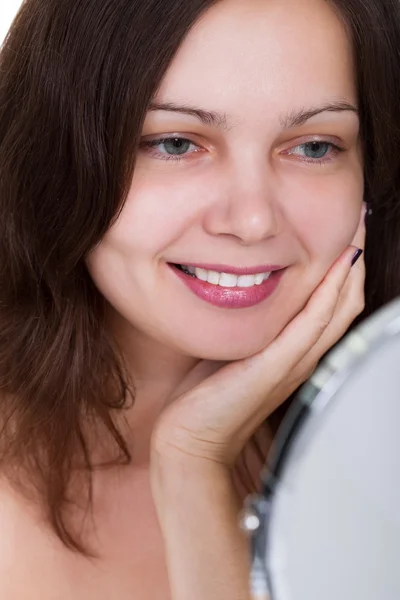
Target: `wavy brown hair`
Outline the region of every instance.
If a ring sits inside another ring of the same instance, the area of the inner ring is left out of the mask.
[[[176,52],[192,25],[216,0],[24,0],[0,52],[0,390],[1,401],[0,468],[13,482],[29,482],[43,502],[53,529],[68,548],[85,552],[84,546],[72,533],[63,515],[76,459],[84,466],[90,496],[93,463],[87,433],[88,422],[103,428],[115,445],[116,455],[109,460],[129,462],[129,451],[114,418],[135,396],[124,370],[123,361],[105,327],[105,302],[86,272],[85,257],[102,238],[122,208],[131,183],[143,122],[150,102]],[[366,258],[367,272],[365,317],[400,293],[400,65],[400,20],[397,0],[330,0],[347,25],[354,46],[365,161],[365,198],[373,207],[373,217],[368,226]],[[275,428],[285,406],[270,419]]]

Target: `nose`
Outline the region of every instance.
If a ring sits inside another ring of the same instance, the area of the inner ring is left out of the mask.
[[[257,164],[254,160],[246,167],[243,163],[224,175],[223,182],[218,190],[214,190],[213,201],[206,215],[205,226],[207,232],[213,235],[225,235],[234,236],[243,245],[254,245],[264,240],[279,234],[282,228],[283,216],[272,185],[272,175],[268,173],[268,167],[265,162]]]

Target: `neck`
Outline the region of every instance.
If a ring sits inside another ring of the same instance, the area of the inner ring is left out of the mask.
[[[115,313],[110,321],[114,335],[123,354],[129,378],[134,387],[134,401],[131,407],[124,412],[121,422],[125,438],[132,455],[133,464],[144,466],[149,463],[151,436],[156,422],[163,410],[181,395],[186,393],[226,363],[204,360],[186,355],[169,347],[139,331]]]

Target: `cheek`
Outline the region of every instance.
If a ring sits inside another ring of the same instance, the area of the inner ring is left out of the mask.
[[[346,205],[338,202],[334,205],[325,209],[316,208],[310,212],[309,217],[301,223],[301,234],[303,239],[303,243],[311,259],[319,257],[325,257],[329,261],[334,260],[352,241],[357,229],[360,217],[361,202],[357,203],[352,202]]]
[[[113,240],[127,251],[135,252],[135,256],[146,255],[161,255],[177,240],[182,239],[191,226],[195,224],[209,197],[209,188],[205,182],[205,178],[193,174],[185,177],[181,174],[167,173],[147,170],[136,172],[125,205],[118,220],[107,235],[110,241]]]
[[[363,199],[363,178],[361,168],[329,176],[314,177],[312,181],[303,181],[301,186],[297,186],[295,194],[293,189],[287,192],[286,197],[290,199],[285,206],[290,221],[295,232],[310,261],[320,261],[329,266],[352,241],[359,225]]]

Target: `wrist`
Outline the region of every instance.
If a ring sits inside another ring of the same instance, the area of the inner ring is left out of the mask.
[[[178,512],[185,506],[202,503],[210,505],[211,501],[215,505],[228,502],[237,502],[237,495],[233,483],[231,469],[225,465],[212,461],[196,457],[191,457],[178,452],[174,456],[171,452],[166,455],[153,452],[150,465],[150,475],[154,502],[161,517],[165,513]]]
[[[197,598],[219,599],[227,597],[240,599],[249,598],[250,562],[248,539],[239,526],[240,501],[232,483],[231,470],[224,465],[180,457],[175,461],[170,457],[158,456],[152,466],[153,495],[165,546],[166,556],[173,597],[177,599],[192,597],[192,590],[196,590]]]
[[[227,476],[231,470],[229,466],[224,463],[210,458],[197,455],[170,444],[153,442],[151,447],[150,468],[152,478],[162,488],[168,489],[171,481],[180,480],[184,481],[189,480],[192,484],[196,481],[203,482],[208,481],[213,478],[218,478]]]

